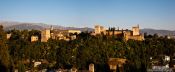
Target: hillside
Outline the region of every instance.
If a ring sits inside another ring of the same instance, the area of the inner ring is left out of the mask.
[[[0,25],[3,25],[4,26],[4,30],[7,30],[5,31],[14,29],[21,30],[26,30],[24,29],[30,30],[34,29],[35,30],[41,30],[51,28],[51,26],[55,29],[68,30],[66,29],[80,30],[84,32],[84,31],[88,31],[89,32],[94,30],[91,28],[86,27],[84,28],[69,27],[65,27],[57,25],[50,25],[42,23],[28,23],[14,22],[2,21],[4,22],[0,22]]]
[[[141,29],[141,33],[143,34],[144,33],[151,34],[152,35],[157,33],[159,36],[171,35],[175,35],[175,31],[166,30],[162,30],[150,29]]]

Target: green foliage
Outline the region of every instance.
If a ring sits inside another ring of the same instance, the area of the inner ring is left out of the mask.
[[[25,65],[24,64],[20,62],[18,66],[18,72],[25,72]]]
[[[10,61],[10,57],[7,44],[6,43],[6,39],[5,32],[3,30],[3,26],[0,26],[0,70],[1,70],[5,72],[9,71],[10,65],[11,67]],[[4,69],[3,70],[3,68],[4,68]]]

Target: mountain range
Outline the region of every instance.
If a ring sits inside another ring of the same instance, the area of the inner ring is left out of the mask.
[[[153,35],[154,34],[158,34],[160,36],[173,35],[175,35],[175,31],[167,30],[160,30],[152,29],[146,28],[148,29],[141,29],[141,32],[142,34],[145,33]]]
[[[88,31],[89,32],[94,30],[91,28],[86,27],[82,28],[70,27],[66,27],[58,25],[50,25],[42,23],[29,23],[15,22],[2,21],[1,20],[0,25],[3,25],[5,31],[16,29],[19,30],[23,30],[27,29],[28,30],[33,30],[31,29],[36,30],[42,30],[47,29],[53,27],[55,29],[66,30],[71,29],[75,30]]]
[[[5,31],[14,29],[21,30],[27,29],[28,30],[33,30],[31,29],[37,30],[41,30],[51,28],[51,26],[55,29],[59,29],[63,30],[72,29],[84,31],[89,31],[87,32],[93,31],[93,28],[87,28],[89,27],[82,28],[70,27],[66,27],[58,25],[50,25],[42,23],[29,23],[15,22],[4,21],[0,21],[0,25],[3,25]],[[141,29],[140,31],[142,34],[145,33],[153,35],[154,34],[158,34],[160,36],[171,35],[175,35],[175,31],[165,30],[160,30],[152,29],[146,28],[148,29]]]

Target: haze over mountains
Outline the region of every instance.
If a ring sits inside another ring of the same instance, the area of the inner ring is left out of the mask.
[[[53,29],[64,29],[62,30],[71,29],[77,29],[83,31],[89,31],[87,32],[93,31],[93,28],[87,28],[89,27],[81,28],[69,27],[65,27],[57,25],[49,25],[42,23],[28,23],[16,22],[2,21],[1,20],[0,25],[3,25],[4,26],[4,30],[7,30],[5,31],[14,29],[21,30],[26,30],[24,29],[30,30],[34,29],[35,30],[42,30],[48,28],[52,27],[51,26],[55,28]],[[143,34],[144,33],[151,34],[152,35],[156,33],[160,36],[171,35],[175,35],[175,31],[165,30],[160,30],[145,28],[147,29],[141,29],[141,33]]]
[[[68,27],[66,27],[58,25],[50,25],[42,23],[29,23],[15,22],[2,21],[1,20],[0,25],[3,25],[4,26],[4,30],[7,30],[5,31],[14,29],[21,30],[26,30],[24,29],[30,30],[34,29],[35,30],[41,30],[51,28],[51,26],[55,29],[59,29],[63,30],[70,29],[77,29],[83,31],[91,31],[94,29],[86,27],[82,28]]]
[[[160,36],[173,35],[175,35],[175,31],[165,30],[160,30],[152,29],[146,28],[148,29],[141,29],[141,33],[145,33],[153,35],[154,34],[158,34]]]
[[[37,30],[41,30],[46,28],[50,28],[52,26],[50,25],[49,25],[42,23],[27,23],[17,22],[13,22],[4,21],[0,22],[1,25],[3,25],[5,30],[10,30],[15,29],[22,30],[26,29],[29,30],[33,29]],[[64,28],[62,26],[54,25],[52,25],[54,28],[59,28],[57,29]]]

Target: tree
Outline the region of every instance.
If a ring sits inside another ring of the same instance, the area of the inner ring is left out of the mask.
[[[7,44],[6,43],[6,39],[5,32],[3,30],[3,26],[0,25],[0,71],[4,71],[5,72],[9,71],[10,67],[10,57]]]

